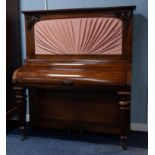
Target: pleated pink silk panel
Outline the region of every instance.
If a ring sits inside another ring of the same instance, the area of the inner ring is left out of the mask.
[[[72,55],[76,54],[77,55],[93,55],[91,54],[100,55],[118,55],[122,54],[122,22],[120,19],[114,18],[105,18],[99,17],[101,18],[82,18],[60,19],[56,19],[40,21],[36,23],[34,27],[35,47],[35,54],[44,54],[57,55],[59,54],[64,55],[68,55],[68,54]]]

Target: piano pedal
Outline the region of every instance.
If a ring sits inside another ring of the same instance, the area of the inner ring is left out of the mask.
[[[79,132],[81,133],[79,134],[83,134],[84,132],[84,128],[80,128]]]
[[[67,133],[71,133],[72,131],[72,127],[68,128],[67,129]]]

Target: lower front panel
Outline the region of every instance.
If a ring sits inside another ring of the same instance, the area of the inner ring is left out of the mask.
[[[98,91],[94,90],[72,90],[64,89],[66,90],[42,89],[30,89],[29,91],[31,124],[34,127],[41,127],[50,128],[63,129],[72,128],[76,130],[82,128],[87,131],[120,134],[119,123],[119,117],[118,98],[115,92],[108,92],[101,90]]]

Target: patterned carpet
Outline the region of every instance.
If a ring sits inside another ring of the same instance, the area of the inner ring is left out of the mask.
[[[100,141],[97,137],[98,140],[93,140],[97,138],[95,137],[96,138],[89,136],[81,136],[85,139],[83,141],[79,135],[80,138],[76,138],[72,136],[72,138],[67,138],[65,134],[65,137],[60,134],[54,133],[54,137],[51,133],[49,137],[46,131],[46,136],[39,133],[38,132],[39,136],[36,134],[32,134],[24,141],[20,141],[20,137],[18,132],[18,134],[15,132],[7,134],[6,141],[6,145],[7,155],[146,155],[148,154],[147,147],[140,147],[135,143],[138,147],[134,146],[133,142],[133,146],[129,145],[128,150],[125,151],[115,142],[118,141],[117,137],[113,138],[109,136],[100,136],[103,140],[104,141]],[[129,139],[130,144],[132,140]],[[114,141],[111,144],[110,141]],[[137,141],[137,138],[134,140]]]

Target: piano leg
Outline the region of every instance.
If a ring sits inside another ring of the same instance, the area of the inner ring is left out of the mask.
[[[25,89],[21,87],[14,87],[14,88],[16,95],[16,102],[18,107],[19,117],[19,126],[21,133],[21,140],[24,140],[26,137],[25,131],[26,129],[25,130],[26,120],[26,96]]]
[[[120,99],[118,103],[119,105],[119,112],[120,128],[120,144],[125,151],[127,148],[127,140],[130,128],[130,92],[120,92],[118,93],[120,96],[119,95]]]

